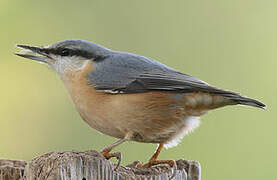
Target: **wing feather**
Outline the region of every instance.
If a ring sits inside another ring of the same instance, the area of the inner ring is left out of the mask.
[[[95,69],[88,76],[88,81],[95,89],[100,90],[124,93],[136,93],[154,91],[169,91],[185,93],[198,92],[203,92],[221,95],[235,102],[235,103],[249,105],[264,108],[265,105],[255,100],[244,97],[240,94],[225,90],[220,89],[210,85],[204,81],[178,71],[151,59],[145,57],[127,53],[117,53],[116,55],[108,57],[102,61],[96,63]]]

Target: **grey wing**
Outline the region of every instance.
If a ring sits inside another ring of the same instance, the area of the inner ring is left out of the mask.
[[[94,70],[88,77],[89,82],[98,90],[105,90],[126,93],[137,93],[153,91],[167,91],[187,93],[196,92],[205,92],[214,94],[218,94],[242,104],[252,105],[261,107],[265,106],[262,103],[242,96],[236,93],[216,88],[201,80],[186,74],[179,72],[156,61],[145,57],[127,53],[121,53],[114,56],[109,57],[97,64]]]
[[[212,86],[198,79],[188,75],[179,72],[158,62],[151,59],[145,57],[127,53],[122,53],[107,57],[104,61],[95,63],[94,71],[89,74],[88,77],[89,83],[94,86],[95,89],[102,90],[119,90],[126,93],[131,93],[151,91],[155,90],[178,91],[187,91],[196,90],[196,88],[211,88]]]
[[[89,74],[88,79],[90,83],[98,90],[110,90],[121,91],[127,93],[132,93],[152,91],[156,90],[165,91],[181,91],[185,92],[202,91],[219,91],[219,90],[205,82],[189,75],[180,72],[165,65],[151,59],[145,57],[127,53],[122,53],[112,56],[108,57],[103,61],[96,63],[94,71]]]
[[[206,83],[205,82],[193,77],[186,74],[180,73],[176,71],[167,71],[153,70],[151,71],[145,72],[136,77],[134,81],[133,81],[124,88],[122,89],[125,91],[131,92],[142,91],[180,91],[186,93],[200,91],[212,92],[213,91],[217,91],[219,90],[215,88]]]

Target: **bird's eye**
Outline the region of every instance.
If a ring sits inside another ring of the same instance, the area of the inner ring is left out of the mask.
[[[70,50],[68,49],[63,49],[60,54],[62,56],[69,56],[70,54]]]

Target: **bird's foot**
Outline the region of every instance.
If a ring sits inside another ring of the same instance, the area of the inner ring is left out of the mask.
[[[149,162],[141,166],[144,167],[149,168],[155,165],[163,164],[167,164],[171,167],[175,167],[173,166],[177,164],[176,163],[174,160],[150,160]]]
[[[173,167],[173,172],[171,177],[169,178],[171,179],[176,175],[177,171],[177,166],[176,161],[172,160],[150,160],[148,163],[144,164],[143,164],[139,162],[136,165],[137,168],[151,168],[153,166],[161,164],[166,164],[170,166],[172,169]]]
[[[141,168],[142,166],[143,165],[141,161],[134,161],[133,163],[126,165],[126,167],[133,168]]]
[[[101,153],[104,157],[108,160],[113,157],[117,158],[118,162],[115,168],[113,169],[116,170],[120,165],[121,161],[121,157],[122,157],[120,152],[117,152],[111,153],[108,151],[103,150]]]

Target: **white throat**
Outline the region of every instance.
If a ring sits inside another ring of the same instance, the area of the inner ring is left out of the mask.
[[[58,74],[61,76],[63,76],[66,72],[70,71],[74,71],[74,72],[82,70],[89,61],[90,60],[82,59],[77,58],[79,57],[73,56],[71,57],[59,57],[54,61],[56,62],[50,63],[50,67]]]

